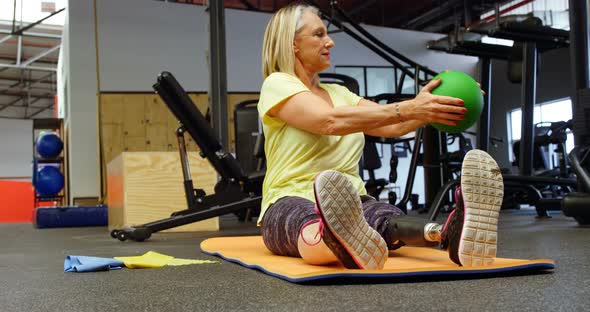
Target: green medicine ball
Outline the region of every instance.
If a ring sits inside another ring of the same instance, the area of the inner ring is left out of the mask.
[[[469,128],[475,124],[480,117],[483,107],[483,96],[480,88],[477,82],[470,76],[462,72],[456,71],[445,71],[435,76],[433,79],[442,78],[441,84],[432,91],[432,94],[444,96],[448,96],[463,99],[465,108],[468,110],[464,115],[465,119],[457,122],[459,123],[455,126],[446,125],[438,123],[431,123],[432,126],[440,131],[450,133],[459,133]]]

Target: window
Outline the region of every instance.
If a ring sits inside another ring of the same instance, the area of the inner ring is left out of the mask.
[[[572,104],[570,98],[556,101],[544,103],[537,105],[534,110],[534,124],[572,120]],[[507,117],[508,123],[509,153],[509,157],[510,161],[514,161],[514,152],[512,148],[514,142],[521,139],[521,123],[522,113],[520,108],[509,112]],[[574,146],[574,141],[573,134],[570,129],[567,134],[566,151],[569,153]],[[553,152],[554,148],[549,148],[549,154],[551,160],[553,157]]]
[[[363,67],[358,66],[336,66],[335,71],[335,73],[346,75],[351,77],[355,79],[359,84],[359,94],[357,95],[364,97],[366,96],[365,91],[366,91],[365,80],[365,71]]]
[[[365,97],[369,97],[385,93],[395,93],[396,72],[392,66],[365,66],[343,65],[339,65],[335,67],[335,73],[347,75],[357,80],[359,84],[359,96]]]
[[[536,0],[532,1],[513,0],[513,1],[505,2],[499,7],[500,11],[508,10],[502,14],[503,16],[510,15],[532,15],[543,20],[543,25],[555,28],[569,30],[569,16],[568,12],[569,4],[568,0]],[[483,20],[492,18],[495,14],[495,10],[490,10],[479,17]]]
[[[51,13],[63,8],[67,5],[67,0],[17,0],[15,1],[0,1],[0,23],[8,23],[12,24],[13,16],[16,20],[17,26],[21,27],[20,22],[22,19],[23,25],[22,26],[35,22],[51,14]],[[43,24],[63,26],[66,14],[63,12],[44,21]]]

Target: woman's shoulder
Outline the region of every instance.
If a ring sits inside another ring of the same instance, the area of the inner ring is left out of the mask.
[[[266,77],[263,82],[262,87],[262,91],[270,89],[272,90],[279,89],[287,89],[294,88],[298,89],[306,86],[297,77],[287,73],[279,72],[275,72]]]
[[[277,81],[300,81],[297,77],[287,73],[281,72],[274,72],[268,76],[264,79],[264,83],[271,82],[271,83]]]

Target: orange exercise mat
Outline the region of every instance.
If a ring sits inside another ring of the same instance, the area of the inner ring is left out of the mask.
[[[494,264],[490,266],[470,267],[459,267],[449,259],[447,252],[431,248],[409,247],[404,247],[392,252],[383,270],[353,270],[347,269],[340,265],[318,266],[306,264],[299,258],[279,256],[273,254],[265,247],[261,236],[248,236],[244,237],[221,237],[207,239],[201,243],[200,248],[204,253],[216,256],[252,269],[257,269],[272,276],[296,283],[352,281],[357,282],[393,281],[418,277],[428,280],[436,280],[442,277],[487,277],[509,272],[530,273],[555,269],[555,261],[547,259],[527,260],[518,259],[496,258]]]

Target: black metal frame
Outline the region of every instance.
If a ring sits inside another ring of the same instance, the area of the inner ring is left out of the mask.
[[[538,49],[536,45],[540,45],[543,50],[569,45],[569,32],[543,26],[525,25],[513,22],[501,22],[497,20],[492,23],[481,25],[476,28],[468,30],[481,34],[524,42],[523,51],[522,85],[521,89],[523,101],[522,106],[522,135],[520,149],[520,175],[503,175],[505,188],[528,193],[528,201],[536,206],[537,216],[542,217],[548,217],[547,207],[556,208],[561,207],[559,201],[543,199],[537,187],[542,186],[555,185],[571,188],[576,188],[576,179],[564,177],[551,177],[533,176],[533,144],[534,140],[533,123],[533,117],[536,94],[536,80]],[[489,147],[489,133],[491,94],[491,58],[507,60],[511,59],[512,49],[505,47],[489,47],[493,45],[470,41],[457,40],[457,38],[445,38],[429,44],[429,49],[440,50],[449,53],[480,56],[482,88],[488,92],[484,99],[484,107],[480,120],[478,138],[478,147],[486,151]],[[435,220],[442,207],[444,200],[451,189],[459,184],[459,180],[449,180],[439,191],[430,207],[429,214],[430,220]]]
[[[338,6],[338,1],[330,1],[331,10],[330,12],[320,9],[320,16],[365,46],[404,73],[416,79],[420,80],[419,73],[423,72],[425,77],[426,75],[435,76],[437,73],[413,61],[407,57],[394,50],[382,42],[363,28],[356,22]],[[416,68],[417,66],[420,70],[416,72],[412,72],[411,68]],[[309,0],[310,3],[319,8],[315,1]],[[345,25],[352,25],[353,30]],[[420,81],[424,82],[425,79]]]
[[[263,171],[265,166],[264,151],[264,140],[260,120],[258,117],[258,112],[256,107],[260,99],[250,99],[237,103],[234,108],[233,114],[234,118],[235,140],[235,154],[236,158],[240,163],[246,174],[249,174],[250,172]],[[250,129],[250,136],[256,136],[253,150],[247,142],[242,142],[240,138],[239,132],[245,128],[239,123],[243,121],[239,114],[246,112],[247,111],[256,116],[258,126],[256,131],[251,131],[255,129]],[[247,150],[243,150],[244,146],[248,148]]]
[[[389,203],[395,205],[403,211],[407,213],[407,204],[410,200],[412,190],[415,177],[415,173],[419,157],[419,153],[422,140],[422,128],[416,130],[415,137],[401,138],[396,137],[392,138],[377,137],[365,135],[365,145],[378,143],[390,145],[392,150],[390,164],[389,182],[394,183],[397,181],[397,171],[398,159],[393,151],[393,147],[399,143],[404,143],[404,148],[410,150],[412,154],[411,163],[416,163],[416,165],[410,167],[410,172],[411,171],[405,186],[404,195],[398,204],[397,199],[397,194],[391,190],[388,194]],[[367,98],[377,103],[384,101],[388,103],[403,101],[413,98],[414,95],[390,93],[384,93],[371,97]],[[369,170],[369,181],[378,181],[377,184],[383,184],[382,179],[376,179],[374,175]],[[414,150],[410,147],[409,142],[416,139],[416,144]],[[385,183],[380,190],[383,190],[387,183]],[[412,152],[417,148],[417,152]],[[364,177],[362,173],[360,177]],[[368,186],[366,191],[369,191]],[[377,198],[377,196],[372,195],[372,196]]]
[[[184,90],[171,73],[163,71],[158,77],[158,81],[153,87],[179,121],[180,125],[176,132],[178,143],[183,175],[183,181],[188,209],[173,213],[171,217],[141,225],[120,229],[116,229],[111,232],[111,236],[122,241],[129,239],[136,241],[142,241],[149,238],[152,233],[179,226],[247,209],[260,207],[262,182],[265,172],[256,172],[248,176],[243,171],[239,163],[230,153],[226,152],[206,120]],[[201,156],[207,159],[220,176],[220,181],[215,185],[215,194],[207,195],[200,189],[194,189],[185,144],[184,136],[187,131],[201,149]]]
[[[229,146],[229,138],[228,129],[226,122],[228,116],[227,105],[227,65],[225,27],[225,16],[224,1],[207,1],[207,10],[209,14],[209,59],[210,68],[209,75],[210,80],[209,99],[209,104],[212,114],[213,126],[214,132],[220,140],[222,146],[227,150]]]
[[[570,153],[569,155],[572,167],[578,178],[579,188],[584,191],[570,193],[563,198],[562,203],[562,209],[565,215],[574,218],[581,225],[585,226],[590,225],[590,194],[586,191],[590,189],[590,176],[588,172],[589,149],[584,147],[576,146]]]
[[[588,10],[590,6],[590,0],[569,0],[570,22],[570,32],[571,48],[570,46],[573,89],[574,93],[572,97],[574,117],[573,122],[575,146],[569,155],[570,163],[577,177],[578,187],[577,192],[573,192],[564,197],[562,203],[562,209],[565,215],[572,217],[581,225],[590,225],[590,176],[589,171],[590,165],[588,164],[590,151],[590,129],[587,118],[590,108],[590,55],[589,48],[590,42],[588,26]]]
[[[532,146],[533,139],[532,120],[536,89],[536,60],[539,51],[565,46],[569,45],[569,32],[536,25],[523,25],[510,20],[506,21],[497,18],[494,23],[482,24],[469,30],[495,37],[525,41],[523,52],[523,77],[533,77],[534,81],[523,79],[522,93],[525,100],[523,104],[523,135],[521,147],[525,152],[520,154],[527,157],[521,157],[520,169],[525,173],[525,177],[505,176],[506,185],[527,190],[532,194],[540,194],[534,185],[555,185],[572,186],[573,179],[564,178],[549,180],[545,177],[531,177],[532,170],[525,169],[532,166],[532,153],[526,153]],[[440,155],[446,154],[446,135],[437,131],[431,127],[424,127],[416,132],[416,144],[412,156],[411,167],[404,196],[397,206],[405,207],[410,197],[416,169],[418,163],[420,146],[424,142],[424,153],[423,164],[425,171],[426,206],[430,206],[430,215],[435,216],[442,207],[448,191],[456,182],[443,183],[451,178],[445,169]],[[414,62],[385,45],[357,24],[338,7],[337,1],[331,1],[332,12],[321,11],[321,16],[402,71],[402,80],[407,74],[416,80],[416,94],[420,84],[426,80],[428,76],[436,73]],[[460,40],[449,40],[446,46],[434,45],[430,47],[448,52],[484,57],[481,63],[482,83],[488,94],[484,99],[484,108],[481,119],[478,137],[479,146],[485,150],[489,147],[489,130],[491,83],[491,58],[510,60],[514,51],[510,48]],[[548,216],[544,207],[536,210],[539,216]],[[343,24],[352,25],[354,31]],[[423,81],[420,77],[420,73],[424,73]],[[403,67],[402,62],[411,65]]]
[[[320,16],[384,59],[402,72],[400,76],[400,81],[404,81],[406,76],[412,77],[415,82],[415,94],[418,94],[421,85],[437,74],[436,72],[411,60],[411,59],[401,54],[385,44],[362,27],[346,14],[338,5],[338,1],[330,1],[331,11],[329,12],[320,9]],[[441,186],[446,175],[444,167],[441,163],[440,155],[445,153],[446,146],[440,142],[446,142],[446,138],[444,133],[439,132],[431,126],[416,130],[416,140],[415,151],[412,156],[412,164],[417,165],[421,144],[423,141],[425,147],[424,154],[425,163],[424,170],[426,198],[427,207],[432,202],[437,191]],[[416,168],[414,167],[408,178],[403,199],[397,205],[403,208],[410,199]],[[396,89],[399,89],[400,83],[396,81]],[[317,6],[314,1],[308,1]],[[350,25],[353,29],[350,28],[346,25]]]

